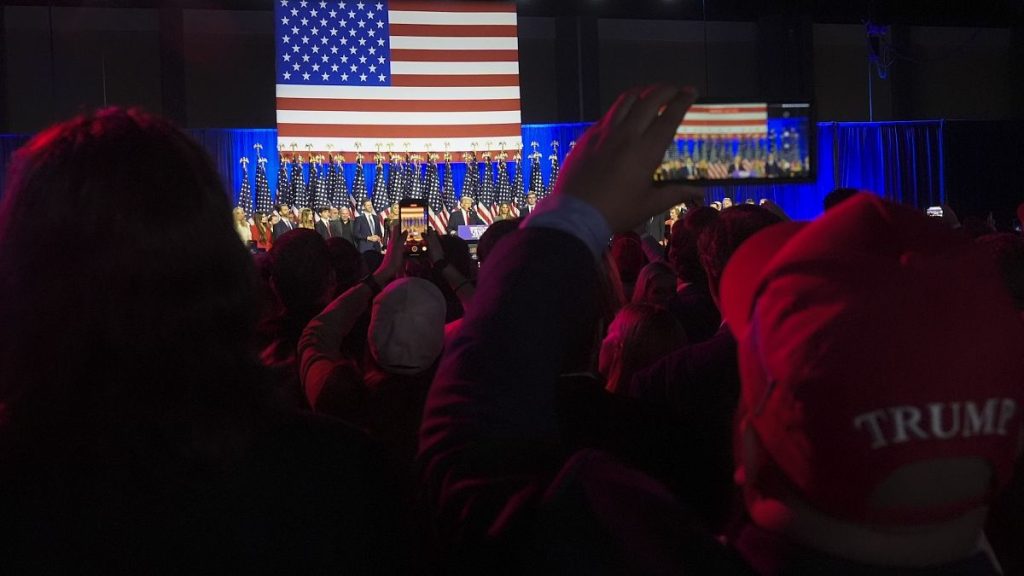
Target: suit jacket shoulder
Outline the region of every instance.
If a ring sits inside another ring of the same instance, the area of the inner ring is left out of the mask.
[[[322,221],[317,221],[314,226],[315,230],[326,240],[330,237],[329,231],[327,225]]]

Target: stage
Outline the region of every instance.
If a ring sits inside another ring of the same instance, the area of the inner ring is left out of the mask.
[[[947,202],[944,169],[944,120],[907,122],[853,123],[822,122],[817,124],[816,142],[818,161],[816,181],[808,184],[734,185],[713,186],[707,189],[706,200],[710,202],[727,196],[737,200],[768,198],[777,203],[794,219],[813,219],[821,213],[824,196],[836,187],[850,187],[871,190],[888,199],[922,208]],[[250,158],[249,178],[251,187],[255,176],[256,144],[261,144],[272,196],[276,197],[278,166],[277,129],[186,129],[210,154],[234,199],[237,199],[243,177],[239,158]],[[530,154],[529,144],[537,141],[543,158],[540,164],[544,183],[549,184],[551,169],[551,142],[559,142],[559,163],[563,163],[571,142],[583,135],[588,123],[522,125],[522,138],[528,147],[524,154]],[[0,135],[0,167],[5,172],[12,152],[29,139],[29,135]],[[457,197],[461,190],[466,167],[464,163],[452,162],[452,170]],[[364,166],[367,185],[373,182],[375,167],[372,153],[367,153]],[[356,166],[350,154],[345,165],[345,177],[350,188],[355,176]],[[524,182],[530,183],[530,166],[528,160],[524,164]],[[0,190],[4,182],[0,175]]]

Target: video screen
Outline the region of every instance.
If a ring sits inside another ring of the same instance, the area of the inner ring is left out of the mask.
[[[421,240],[426,232],[428,222],[424,207],[419,206],[413,207],[400,207],[401,230],[409,232],[409,239]]]
[[[655,181],[722,181],[735,179],[808,180],[814,176],[814,161],[811,140],[812,120],[810,103],[805,102],[783,103],[752,102],[748,103],[698,103],[693,105],[678,128],[673,144],[669,147],[654,177]]]
[[[407,252],[415,254],[425,252],[427,245],[425,235],[427,231],[428,223],[427,207],[421,204],[415,203],[410,203],[410,205],[400,205],[399,210],[400,225],[403,232],[407,232],[405,244]]]

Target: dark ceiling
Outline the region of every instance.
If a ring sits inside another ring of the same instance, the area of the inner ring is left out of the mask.
[[[699,20],[752,21],[759,18],[783,15],[807,16],[815,23],[861,23],[868,20],[885,24],[907,24],[966,27],[1002,27],[1024,24],[1024,0],[942,0],[920,1],[894,0],[587,0],[517,0],[520,14],[526,16],[571,16],[578,15],[606,18],[678,19]],[[170,7],[245,10],[270,10],[273,0],[0,0],[0,5],[71,6],[142,8]]]

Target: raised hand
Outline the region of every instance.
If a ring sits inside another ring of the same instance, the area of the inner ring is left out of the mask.
[[[584,134],[566,161],[555,188],[554,194],[568,194],[586,201],[600,211],[613,231],[626,231],[680,202],[692,202],[704,196],[701,190],[688,186],[676,184],[654,184],[652,178],[683,117],[696,98],[696,93],[692,88],[658,85],[629,91],[621,95],[604,117]]]
[[[378,268],[374,273],[374,277],[380,286],[384,285],[389,281],[395,278],[403,268],[404,260],[404,248],[407,232],[400,231],[400,225],[396,224],[392,228],[389,242],[386,253],[381,263]]]

